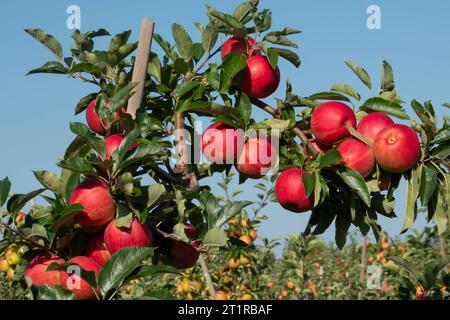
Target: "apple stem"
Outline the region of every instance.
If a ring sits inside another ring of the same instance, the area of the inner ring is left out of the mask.
[[[347,126],[347,128],[350,133],[353,137],[369,146],[372,150],[373,148],[373,142],[365,136],[360,133],[351,126]]]
[[[210,274],[209,270],[205,261],[202,253],[200,253],[198,260],[202,269],[211,297],[215,297],[216,292]]]
[[[295,134],[295,135],[299,137],[303,144],[307,146],[308,150],[313,156],[317,155],[318,151],[317,150],[310,142],[308,138],[304,132],[299,128],[295,127],[290,130]],[[272,107],[268,105],[262,101],[258,99],[251,99],[252,104],[253,104],[258,107],[272,115],[275,118],[280,118],[280,117],[277,111]]]

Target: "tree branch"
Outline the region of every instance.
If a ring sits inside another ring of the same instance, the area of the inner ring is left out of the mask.
[[[310,142],[308,138],[304,132],[299,128],[295,127],[290,130],[295,134],[295,135],[299,137],[303,144],[307,146],[309,152],[314,156],[318,153],[318,151]],[[252,104],[269,113],[270,114],[275,118],[280,119],[280,115],[279,115],[277,110],[272,107],[268,105],[264,102],[258,99],[251,99]]]

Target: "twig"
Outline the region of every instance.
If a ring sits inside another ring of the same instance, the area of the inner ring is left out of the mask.
[[[207,266],[203,256],[204,255],[200,254],[198,260],[202,269],[211,297],[215,298],[216,292],[211,278],[210,273]]]
[[[295,127],[290,130],[295,134],[295,135],[299,137],[303,144],[307,146],[309,152],[314,156],[318,153],[318,151],[310,142],[308,138],[304,132],[299,128]],[[268,105],[262,101],[258,99],[251,99],[252,104],[253,104],[258,107],[272,115],[274,118],[278,118],[279,119],[280,117],[277,111],[272,107]]]
[[[215,52],[210,53],[203,63],[194,70],[194,75],[198,73],[209,61],[209,60],[221,50],[221,46],[214,51]]]
[[[7,230],[22,238],[23,241],[33,246],[48,252],[60,256],[62,255],[57,251],[50,248],[48,248],[37,243],[27,238],[23,233],[18,230],[12,228],[7,224],[1,221],[0,222],[0,227],[2,227]]]

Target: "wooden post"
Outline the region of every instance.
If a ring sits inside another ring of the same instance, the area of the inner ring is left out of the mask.
[[[136,58],[134,66],[132,78],[132,82],[139,83],[133,91],[134,93],[131,97],[128,102],[127,108],[127,112],[135,119],[136,113],[140,106],[142,101],[143,92],[145,81],[147,75],[147,71],[148,61],[150,53],[153,34],[154,26],[154,21],[150,19],[143,19],[141,25],[139,40],[137,50]]]

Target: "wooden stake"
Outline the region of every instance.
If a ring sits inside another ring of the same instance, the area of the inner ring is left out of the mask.
[[[127,111],[135,120],[136,112],[139,108],[141,104],[142,100],[144,85],[147,74],[147,69],[148,61],[150,53],[153,34],[154,26],[154,21],[150,19],[143,19],[141,25],[139,40],[137,50],[136,58],[134,66],[132,78],[132,82],[139,83],[133,91],[134,93],[131,97],[128,102]]]

